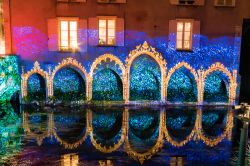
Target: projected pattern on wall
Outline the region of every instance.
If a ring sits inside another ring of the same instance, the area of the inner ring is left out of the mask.
[[[130,99],[131,101],[136,100],[160,100],[161,96],[160,94],[161,90],[161,72],[159,67],[157,63],[152,58],[147,55],[142,55],[138,57],[137,57],[132,64],[130,70]]]
[[[18,72],[18,61],[16,57],[14,56],[8,56],[4,57],[1,57],[0,60],[0,102],[3,101],[9,101],[13,95],[15,93],[20,91],[20,78]]]
[[[75,70],[71,68],[62,68],[62,69],[58,71],[54,78],[53,86],[54,88],[54,97],[57,99],[65,101],[84,100],[86,99],[86,87],[84,78]]]
[[[204,104],[204,97],[206,97],[207,102],[214,102],[211,100],[207,100],[208,95],[212,96],[216,93],[220,99],[215,102],[222,103],[234,104],[237,99],[237,88],[239,80],[237,78],[237,66],[231,66],[228,68],[216,58],[205,64],[201,62],[204,57],[201,57],[202,51],[205,51],[206,47],[198,50],[194,49],[194,52],[199,52],[199,54],[191,55],[195,53],[185,53],[172,52],[167,53],[168,57],[171,53],[173,56],[166,61],[162,55],[153,47],[144,42],[144,43],[138,46],[128,54],[125,63],[121,61],[118,57],[112,54],[104,54],[96,58],[92,64],[88,61],[86,68],[90,68],[89,74],[80,61],[70,57],[62,60],[54,69],[52,73],[41,68],[37,68],[37,61],[32,70],[22,74],[22,78],[24,83],[22,87],[23,97],[27,95],[27,88],[26,81],[30,74],[28,73],[40,73],[46,77],[47,83],[48,97],[52,97],[54,90],[54,77],[61,68],[69,66],[76,68],[85,79],[86,89],[82,88],[86,91],[86,100],[119,100],[124,99],[126,104],[132,101],[138,101],[142,100],[161,101],[165,102],[165,100],[172,103],[179,103],[188,102],[200,104]],[[221,84],[221,93],[216,92],[218,87],[218,79],[214,79],[213,74],[215,72],[219,72],[223,75],[218,77],[224,80],[228,80],[225,85]],[[228,54],[237,56],[235,50],[231,47],[226,50]],[[212,80],[213,84],[209,85],[209,92],[207,86]],[[63,87],[66,82],[62,82],[62,84],[57,84]],[[218,52],[209,52],[209,54],[215,54]],[[165,45],[158,47],[162,50]],[[100,48],[104,50],[108,51],[108,48]],[[222,93],[223,89],[226,89],[226,93]],[[225,61],[225,64],[230,64],[229,62]],[[209,55],[209,58],[216,55]],[[222,47],[221,51],[226,51]],[[189,59],[193,57],[195,56],[195,59]],[[192,61],[192,64],[187,63]],[[178,63],[174,64],[176,60]],[[77,83],[77,77],[75,77],[76,81]]]

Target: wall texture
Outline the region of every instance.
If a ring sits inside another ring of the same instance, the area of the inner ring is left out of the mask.
[[[11,47],[12,53],[16,54],[21,60],[21,64],[24,68],[24,72],[28,72],[32,68],[35,61],[39,62],[42,69],[49,72],[49,67],[53,70],[55,66],[65,58],[72,57],[78,60],[85,68],[89,73],[92,63],[100,56],[107,53],[115,55],[125,64],[125,60],[129,53],[139,45],[146,41],[160,53],[167,62],[167,71],[180,62],[184,61],[192,66],[197,72],[200,68],[207,69],[214,63],[219,62],[225,66],[231,72],[239,69],[240,33],[239,28],[242,24],[243,18],[250,18],[250,11],[249,13],[250,4],[247,0],[236,1],[236,7],[215,7],[213,0],[205,2],[205,6],[181,6],[171,5],[168,0],[159,0],[155,1],[149,0],[136,0],[138,1],[129,0],[124,4],[99,4],[94,0],[89,0],[85,3],[59,3],[54,0],[27,0],[23,1],[19,0],[4,0],[9,6],[10,18],[8,24],[11,28],[11,35],[6,36],[6,39],[11,40]],[[86,42],[84,50],[76,53],[55,51],[49,51],[49,33],[54,30],[48,24],[49,20],[58,18],[59,17],[77,17],[84,22],[81,32],[85,35],[82,36]],[[98,16],[116,16],[124,19],[124,46],[106,47],[94,46],[90,44],[91,40],[96,37],[96,29],[91,29],[91,18],[95,18]],[[200,26],[199,31],[195,32],[193,36],[193,50],[189,52],[176,51],[175,46],[175,32],[172,32],[171,21],[180,18],[194,19]]]

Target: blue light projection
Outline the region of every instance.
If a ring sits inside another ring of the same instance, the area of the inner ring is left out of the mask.
[[[69,68],[64,68],[60,70],[59,70],[54,79],[54,95],[56,99],[66,101],[80,100],[84,100],[86,97],[86,84],[84,79],[76,70]]]
[[[122,112],[119,110],[106,110],[102,111],[98,110],[99,111],[93,111],[92,113],[93,117],[92,121],[93,129],[94,136],[97,141],[103,145],[108,146],[112,146],[120,137],[122,126]]]
[[[120,77],[116,72],[111,69],[107,68],[104,69],[96,73],[93,78],[93,82],[92,86],[93,88],[92,93],[92,99],[95,100],[104,100],[119,101],[123,99],[123,88],[122,81]]]
[[[131,50],[134,50],[136,46],[142,44],[145,40],[158,51],[163,56],[167,63],[167,67],[168,71],[178,63],[184,61],[192,66],[197,71],[202,68],[206,70],[210,66],[216,62],[219,62],[225,66],[231,72],[239,68],[240,37],[228,36],[220,36],[213,38],[197,34],[193,34],[193,47],[192,51],[177,51],[175,47],[176,34],[165,35],[154,37],[150,36],[145,32],[130,30],[125,31],[126,38],[124,47],[101,47],[86,45],[87,51],[74,53],[65,53],[53,51],[48,51],[44,44],[48,40],[44,36],[44,34],[38,33],[36,29],[32,27],[18,27],[14,30],[16,47],[17,51],[20,55],[21,59],[25,60],[22,65],[27,69],[29,64],[28,60],[38,59],[42,66],[48,62],[54,65],[61,61],[63,58],[73,57],[83,64],[83,65],[89,73],[91,66],[95,59],[104,54],[109,53],[116,56],[125,64],[125,60]],[[132,65],[130,83],[130,100],[160,100],[160,90],[162,85],[160,85],[160,71],[156,64],[151,66],[151,64],[140,60],[146,55],[139,56]],[[178,89],[182,92],[181,93],[168,95],[168,100],[172,102],[192,102],[197,100],[197,93],[195,89],[195,84],[192,84],[193,80],[185,71],[181,74],[180,70],[174,75],[170,84],[169,93]],[[114,98],[113,91],[107,94],[102,95],[92,95],[95,97],[97,96],[97,100],[120,100],[120,96],[118,99]],[[88,30],[90,39],[98,38],[98,33],[94,30]],[[184,85],[174,86],[174,80],[178,80],[179,77],[183,77]],[[220,102],[227,102],[228,100],[224,95],[217,100]],[[102,83],[95,84],[93,88],[101,89],[99,85],[103,84],[104,81],[97,80]],[[35,38],[32,36],[36,36],[40,42],[29,43]],[[143,66],[143,65],[139,63],[145,63],[144,67],[142,68],[136,66]],[[215,78],[209,82],[217,82]],[[236,98],[238,98],[239,91],[238,88]],[[30,51],[30,48],[34,48],[34,52]],[[211,86],[213,91],[217,88]],[[27,39],[33,39],[26,42],[24,41]],[[135,66],[136,70],[132,70],[133,66]],[[209,90],[210,86],[208,84],[207,89]],[[215,93],[209,95],[213,97]],[[237,83],[241,82],[238,78]],[[28,53],[22,50],[28,50]],[[105,72],[101,73],[104,75],[107,73]],[[208,77],[206,81],[210,81]],[[213,100],[207,99],[209,102]],[[117,82],[114,79],[112,82]],[[101,74],[95,73],[100,76]],[[155,68],[152,70],[149,68]]]
[[[136,100],[160,100],[161,78],[161,72],[159,66],[156,61],[147,55],[141,55],[133,61],[130,71],[130,99],[131,101]]]
[[[146,151],[152,147],[156,144],[159,132],[159,122],[160,118],[159,116],[160,112],[157,110],[139,110],[141,111],[135,110],[130,110],[129,121],[129,133],[128,131],[129,142],[133,149],[141,153]]]
[[[194,109],[185,110],[176,108],[170,108],[166,113],[166,126],[168,131],[174,139],[180,141],[185,140],[188,135],[190,134],[194,127],[196,118],[196,110]]]
[[[228,102],[229,98],[228,96],[229,90],[228,91],[229,85],[228,80],[226,76],[222,73],[218,71],[211,73],[206,79],[204,87],[204,102]]]
[[[202,124],[204,133],[210,137],[216,137],[223,133],[226,126],[227,115],[226,117],[227,112],[224,110],[210,110],[209,112],[205,112],[204,110],[202,117]],[[211,130],[212,129],[214,130]]]
[[[79,112],[71,111],[70,111],[66,110],[69,112],[63,113],[56,113],[56,116],[54,117],[56,132],[59,137],[65,141],[69,143],[71,143],[79,140],[86,132],[86,111]]]
[[[191,74],[189,70],[188,71],[185,67],[181,67],[181,68],[174,72],[174,73],[171,77],[168,85],[168,89],[167,100],[171,102],[197,102],[197,87],[196,82],[193,75]]]
[[[27,93],[28,91],[28,97],[27,95],[28,100],[39,100],[37,101],[45,100],[46,98],[46,84],[45,79],[40,75],[38,74],[34,74],[30,76],[28,80],[28,88]]]

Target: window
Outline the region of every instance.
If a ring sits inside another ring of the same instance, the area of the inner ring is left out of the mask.
[[[215,0],[215,6],[221,6],[230,7],[234,7],[235,5],[235,0]]]
[[[192,48],[192,37],[193,21],[187,20],[177,20],[177,27],[176,44],[176,49],[179,50],[191,50]]]
[[[97,0],[98,3],[126,3],[126,0]]]
[[[77,33],[78,27],[77,29],[78,24],[77,20],[71,19],[61,20],[59,21],[60,25],[60,35],[59,46],[60,50],[64,50],[69,51],[77,50],[78,48],[78,43],[77,39],[78,37]]]
[[[116,28],[115,30],[116,24],[116,19],[114,18],[99,18],[99,39],[98,41],[99,45],[115,45],[115,38]]]
[[[203,6],[205,4],[205,0],[170,0],[170,4],[175,5],[188,5]]]
[[[86,2],[86,0],[57,0],[57,2]]]

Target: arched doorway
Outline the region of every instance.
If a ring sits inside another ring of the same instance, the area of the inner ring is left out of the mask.
[[[160,100],[161,98],[161,71],[159,66],[155,60],[149,56],[145,54],[141,55],[134,60],[131,66],[130,71],[130,78],[129,82],[130,86],[130,99],[131,101],[146,100]]]
[[[120,77],[114,70],[107,68],[98,72],[93,76],[92,89],[92,99],[95,100],[100,100],[115,101],[119,101],[123,99],[123,88],[122,81]]]
[[[72,101],[85,100],[86,98],[86,83],[85,79],[77,70],[70,66],[66,66],[62,68],[55,74],[55,75],[53,79],[53,85],[54,95],[55,99],[63,101]]]
[[[27,99],[28,101],[32,101],[36,100],[37,101],[41,101],[46,100],[46,82],[45,78],[41,75],[37,73],[34,73],[28,78],[27,83]]]
[[[166,90],[165,86],[166,68],[166,62],[160,53],[156,51],[156,49],[148,45],[149,44],[145,41],[142,45],[137,46],[135,50],[132,50],[126,59],[126,83],[124,87],[125,91],[124,96],[126,104],[127,103],[131,100],[130,97],[132,97],[132,100],[157,100],[159,99],[158,95],[159,95],[158,91],[156,94],[151,94],[153,91],[156,92],[156,90],[160,89],[160,97],[161,101],[165,101]],[[138,73],[140,72],[135,72],[141,70],[141,69],[136,66],[132,66],[137,59],[138,63],[139,64],[143,64],[143,62],[139,62],[137,58],[140,56],[145,57],[146,55],[146,59],[155,67],[155,69],[151,68],[153,67],[144,63],[145,71],[142,71],[143,73],[146,77],[145,78],[149,80],[150,84],[147,82],[151,87],[149,88],[142,85],[137,86],[135,81],[134,83],[136,84],[133,84],[133,70],[135,74],[135,75],[138,74],[138,78],[134,77],[134,79],[140,80],[141,81],[143,77]],[[145,96],[139,95],[141,96],[133,95],[133,94],[136,90],[136,94],[137,94],[141,91],[145,91],[143,92],[147,94]],[[132,74],[132,82],[131,81],[131,72]],[[158,71],[160,68],[160,72]],[[132,93],[130,92],[132,89]],[[132,83],[132,84],[131,86],[130,83]],[[134,67],[135,69],[132,68]]]
[[[204,102],[210,103],[213,102],[224,103],[228,103],[229,101],[229,81],[227,75],[218,70],[212,72],[206,77],[204,85]]]
[[[169,79],[167,85],[167,100],[171,102],[197,102],[198,95],[197,88],[197,83],[196,79],[198,79],[196,73],[195,74],[190,72],[190,70],[184,66],[181,66],[181,67],[175,70],[169,77]]]
[[[93,63],[90,70],[90,75],[91,79],[89,87],[90,88],[90,92],[92,92],[90,97],[94,100],[118,101],[125,99],[124,98],[124,93],[123,95],[124,89],[124,84],[125,68],[120,59],[115,56],[111,54],[104,54],[97,58]]]

